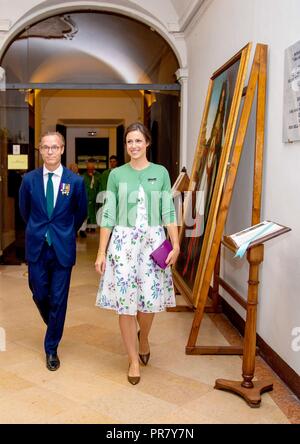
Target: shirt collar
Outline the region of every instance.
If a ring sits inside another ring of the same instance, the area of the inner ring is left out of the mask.
[[[61,164],[60,164],[58,168],[57,169],[53,171],[49,171],[45,166],[44,164],[43,167],[43,176],[47,176],[49,174],[47,173],[52,173],[57,176],[61,178],[63,173],[63,168]]]

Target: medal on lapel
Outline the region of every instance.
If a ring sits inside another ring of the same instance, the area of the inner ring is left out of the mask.
[[[61,187],[60,190],[62,194],[63,195],[67,195],[68,197],[70,190],[70,184],[68,183],[61,183]]]

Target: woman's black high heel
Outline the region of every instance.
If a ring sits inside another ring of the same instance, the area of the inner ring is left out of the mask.
[[[145,354],[140,354],[139,352],[139,357],[142,363],[146,366],[150,358],[150,350],[149,353]],[[137,335],[138,337],[139,342],[140,340],[140,331],[138,331]]]

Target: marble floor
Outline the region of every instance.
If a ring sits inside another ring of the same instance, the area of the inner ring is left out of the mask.
[[[265,363],[257,357],[256,376],[271,377],[274,381],[274,391],[262,395],[261,407],[256,409],[250,408],[243,399],[231,393],[214,389],[215,378],[241,379],[241,358],[237,356],[185,356],[185,347],[194,315],[186,312],[176,313],[168,312],[156,315],[150,339],[151,357],[148,366],[141,368],[141,382],[136,386],[129,385],[126,378],[127,360],[119,332],[117,315],[113,312],[95,307],[95,301],[98,279],[93,266],[97,244],[97,234],[89,234],[87,239],[77,239],[78,255],[77,265],[73,271],[64,336],[59,349],[61,368],[55,372],[48,371],[45,366],[43,348],[44,326],[32,301],[27,282],[27,266],[0,266],[0,332],[5,350],[0,352],[0,423],[44,423],[165,424],[242,423],[254,424],[263,423],[300,423],[300,403]],[[232,336],[239,337],[222,315],[205,315],[197,342],[209,345],[226,345]]]

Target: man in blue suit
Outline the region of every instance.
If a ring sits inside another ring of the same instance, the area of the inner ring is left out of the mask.
[[[54,132],[43,135],[39,148],[44,164],[42,168],[36,169],[24,175],[20,190],[19,198],[20,212],[26,224],[25,241],[26,258],[28,262],[29,284],[34,300],[47,327],[44,344],[46,355],[46,367],[52,371],[59,369],[60,363],[57,353],[57,349],[63,333],[72,267],[75,263],[76,257],[76,234],[87,215],[87,198],[83,179],[61,165],[61,157],[64,151],[64,138],[60,133]]]

